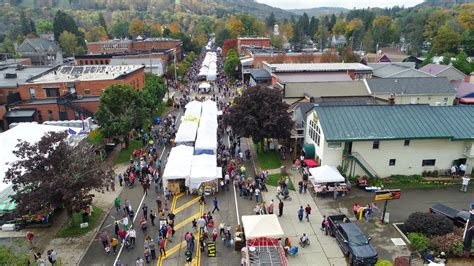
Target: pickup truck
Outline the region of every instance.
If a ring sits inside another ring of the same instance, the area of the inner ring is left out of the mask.
[[[350,265],[375,265],[378,259],[378,255],[374,248],[369,244],[370,238],[368,238],[356,224],[351,222],[347,216],[343,214],[333,215],[328,216],[330,234],[335,237],[344,254],[349,256],[349,261]]]
[[[460,211],[440,203],[437,203],[430,208],[430,212],[440,214],[445,216],[451,220],[452,220],[455,225],[460,227],[464,227],[470,217],[470,213],[467,211]]]

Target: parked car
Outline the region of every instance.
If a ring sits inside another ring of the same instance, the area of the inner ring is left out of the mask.
[[[455,225],[460,227],[464,227],[468,220],[471,214],[467,211],[460,211],[443,204],[439,203],[437,203],[430,208],[430,212],[440,214],[445,216],[451,220],[452,220]]]
[[[349,218],[344,214],[328,216],[331,235],[336,238],[338,244],[343,251],[344,255],[349,256],[349,263],[352,265],[375,265],[378,259],[378,254],[369,242],[371,241],[356,224],[351,222]]]

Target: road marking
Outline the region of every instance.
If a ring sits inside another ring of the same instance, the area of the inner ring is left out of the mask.
[[[236,193],[236,189],[234,185],[232,185],[234,194],[235,205],[237,218],[237,224],[240,225],[240,217],[238,207],[238,203]]]
[[[192,265],[200,266],[201,248],[200,246],[201,230],[199,229],[196,240],[197,240],[197,244],[196,246],[197,248],[196,252],[196,256],[192,261]],[[201,204],[200,207],[200,211],[201,215],[204,215],[204,204]]]
[[[176,214],[180,212],[194,204],[199,201],[200,197],[201,196],[198,196],[193,199],[187,202],[181,206],[176,209],[175,210],[173,213]]]
[[[185,193],[180,193],[180,194],[173,196],[173,198],[170,210],[173,214],[174,213],[174,209],[176,205],[177,200],[178,198],[183,196],[184,194]],[[157,262],[157,266],[162,266],[163,262],[163,255],[162,257],[160,252],[160,256]],[[165,249],[167,245],[167,239],[165,239]]]
[[[183,221],[176,225],[175,226],[175,230],[177,230],[192,222],[192,220],[196,219],[202,216],[201,212],[197,212],[197,213]]]
[[[171,248],[167,250],[166,251],[166,257],[168,257],[184,247],[188,246],[187,245],[186,242],[187,244],[186,240],[183,240],[183,241],[179,243]]]

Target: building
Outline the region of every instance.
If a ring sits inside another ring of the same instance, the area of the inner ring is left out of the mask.
[[[62,63],[62,56],[61,51],[58,44],[53,41],[41,38],[27,38],[20,44],[16,50],[22,57],[31,59],[31,64],[36,65],[56,65]]]
[[[240,37],[238,38],[237,39],[237,52],[240,53],[243,49],[244,48],[270,48],[271,46],[270,42],[270,38],[264,37]]]
[[[345,46],[347,42],[346,43],[346,39],[344,35],[333,35],[331,39],[331,47]]]
[[[144,70],[146,73],[150,73],[154,74],[158,76],[163,76],[165,73],[166,67],[166,63],[162,60],[158,58],[151,58],[147,59],[143,58],[122,58],[118,57],[116,58],[112,58],[110,62],[110,65],[141,65],[145,67]]]
[[[419,69],[427,74],[428,73],[437,77],[445,77],[452,81],[456,80],[461,81],[465,80],[466,75],[455,67],[449,65],[435,64],[428,64]]]
[[[388,62],[389,63],[367,63],[366,65],[373,69],[373,78],[394,78],[415,77],[434,77],[434,75],[415,69],[416,62],[396,62],[392,63]]]
[[[119,53],[97,54],[92,54],[76,55],[74,60],[75,65],[108,65],[112,59],[140,59],[143,61],[138,64],[142,64],[146,62],[149,64],[149,59],[154,60],[158,59],[161,60],[168,65],[174,62],[174,49],[168,49],[168,50],[164,50],[149,52],[135,52]]]
[[[0,61],[0,67],[11,66],[21,65],[28,66],[32,65],[32,63],[30,58],[11,58],[13,59],[8,59]]]
[[[447,78],[443,77],[409,77],[407,78],[396,78],[370,79],[366,80],[367,88],[371,95],[377,98],[386,100],[398,104],[426,104],[440,106],[452,105],[456,97],[456,91],[450,83]]]
[[[347,169],[347,173],[352,176],[358,175],[362,176],[387,177],[393,175],[420,175],[424,172],[448,173],[452,165],[466,163],[468,167],[466,173],[471,175],[474,159],[474,106],[449,106],[437,107],[426,105],[381,105],[317,106],[307,113],[305,143],[314,145],[317,156],[323,165],[342,166]]]
[[[266,62],[270,64],[295,63],[320,63],[321,61],[322,53],[312,51],[302,52],[294,52],[287,50],[279,50],[271,48],[270,49],[254,48],[247,47],[243,49],[242,53],[241,61],[245,60],[245,65],[249,68],[263,69],[263,62]]]
[[[183,57],[183,44],[181,40],[169,38],[149,38],[145,39],[137,38],[136,40],[120,39],[109,40],[105,41],[93,42],[88,42],[87,44],[88,54],[112,54],[129,53],[134,52],[143,53],[167,50],[173,49],[173,54],[176,53],[176,60],[181,61]]]
[[[144,87],[144,66],[138,65],[122,65],[118,66],[104,65],[92,65],[88,66],[63,66],[52,69],[38,76],[30,78],[25,82],[19,85],[19,101],[9,104],[5,116],[8,123],[17,122],[36,121],[40,122],[45,121],[78,119],[82,116],[91,117],[98,107],[100,96],[105,89],[111,85],[116,84],[128,84],[136,89],[140,89]]]
[[[250,77],[249,82],[249,86],[255,86],[259,85],[266,86],[270,86],[272,82],[272,76],[266,70],[258,69],[252,69],[249,71]]]

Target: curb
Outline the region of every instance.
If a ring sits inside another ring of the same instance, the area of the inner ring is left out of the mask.
[[[401,225],[404,223],[394,223],[392,224],[394,227],[399,233],[406,242],[410,245],[411,245],[411,242],[410,241],[404,233],[399,229],[397,225]]]

